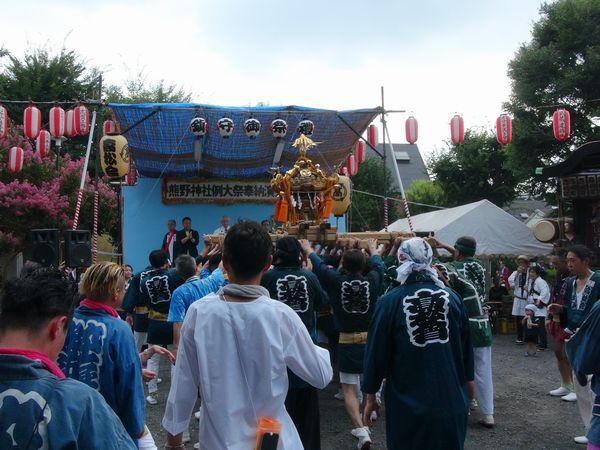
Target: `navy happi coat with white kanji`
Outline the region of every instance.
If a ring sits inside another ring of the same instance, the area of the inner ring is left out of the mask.
[[[473,380],[473,353],[470,337],[468,315],[465,306],[459,297],[452,289],[439,287],[425,274],[417,273],[409,276],[406,283],[393,289],[378,301],[369,329],[364,368],[363,393],[376,393],[385,377],[387,449],[391,450],[400,449],[450,450],[463,448],[467,425],[468,407],[467,381]]]

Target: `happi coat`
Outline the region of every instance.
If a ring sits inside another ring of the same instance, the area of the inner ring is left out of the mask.
[[[136,348],[134,338],[129,325],[118,317],[113,317],[101,309],[91,309],[85,306],[79,306],[70,325],[63,349],[59,355],[58,365],[67,377],[78,380],[99,391],[120,419],[130,436],[136,440],[144,431],[144,392],[142,382],[142,371],[140,358]]]
[[[303,447],[293,423],[284,406],[288,388],[287,367],[304,380],[319,389],[323,389],[333,377],[328,352],[314,344],[305,326],[295,312],[285,304],[264,296],[245,302],[226,302],[218,295],[212,294],[190,306],[183,323],[175,370],[162,424],[169,433],[176,435],[186,430],[199,392],[202,401],[199,424],[199,441],[201,450],[247,450],[255,447],[258,417],[264,416],[279,420],[282,428],[278,450],[297,450]]]
[[[452,289],[436,285],[429,276],[421,273],[412,273],[404,284],[393,289],[378,301],[371,324],[366,349],[362,392],[375,395],[385,377],[387,449],[391,450],[408,449],[446,450],[463,449],[466,432],[468,409],[467,381],[474,380],[473,352],[470,337],[468,316],[464,303]]]
[[[572,333],[576,331],[587,316],[600,297],[600,271],[593,273],[587,282],[582,292],[581,299],[578,305],[576,286],[577,277],[572,277],[566,281],[565,298],[565,303],[563,307],[563,315],[566,316],[566,329]],[[560,322],[563,322],[562,317]]]
[[[99,393],[85,384],[69,378],[60,378],[52,374],[39,362],[20,355],[10,355],[0,354],[0,431],[0,449],[79,449],[134,450],[138,447],[127,433],[118,417]]]

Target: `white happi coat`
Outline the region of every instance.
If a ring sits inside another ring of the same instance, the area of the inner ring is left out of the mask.
[[[190,306],[183,323],[175,370],[162,424],[169,433],[175,435],[187,430],[199,390],[202,401],[199,429],[200,450],[248,450],[254,448],[257,431],[256,415],[278,419],[281,423],[281,432],[278,450],[296,450],[302,448],[302,443],[284,404],[288,388],[287,366],[300,377],[320,390],[330,382],[332,373],[328,351],[314,345],[306,328],[296,313],[285,304],[264,296],[248,302],[226,302],[214,293]],[[233,326],[237,334],[240,353],[238,357]]]
[[[538,299],[541,300],[542,304],[547,305],[550,300],[550,289],[547,282],[538,276],[532,283],[529,279],[528,303],[535,303]],[[535,313],[535,317],[547,317],[547,307],[545,306],[541,308],[538,307]]]
[[[528,299],[528,288],[531,283],[530,283],[528,271],[525,274],[525,282],[522,287],[520,287],[519,278],[520,274],[515,270],[510,276],[508,280],[510,287],[514,289],[514,298],[512,312],[512,316],[525,316],[525,309],[526,305],[531,302]]]

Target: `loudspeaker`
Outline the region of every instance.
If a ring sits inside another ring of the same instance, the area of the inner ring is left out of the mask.
[[[32,260],[39,263],[43,266],[48,267],[59,267],[59,231],[56,229],[37,229],[31,231],[32,255]]]
[[[92,261],[91,248],[91,241],[90,232],[85,230],[66,230],[63,232],[64,244],[64,249],[65,265],[72,268],[79,267],[89,267]]]

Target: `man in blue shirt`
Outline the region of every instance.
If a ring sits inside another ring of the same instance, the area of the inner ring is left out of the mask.
[[[10,280],[5,286],[0,302],[0,427],[0,448],[23,448],[137,449],[136,445],[124,428],[120,420],[99,392],[79,381],[67,378],[54,362],[63,345],[74,306],[74,291],[71,284],[56,270],[40,269],[22,279]]]

